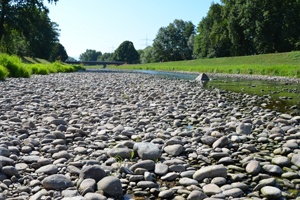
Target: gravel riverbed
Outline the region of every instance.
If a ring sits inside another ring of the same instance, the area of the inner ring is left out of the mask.
[[[134,73],[121,73],[82,72],[66,74],[54,74],[46,76],[34,76],[28,79],[10,79],[0,82],[0,199],[22,199],[39,200],[62,199],[67,200],[138,199],[157,199],[198,200],[207,199],[300,199],[300,117],[261,108],[254,105],[260,97],[221,91],[217,89],[209,91],[204,89],[195,81],[166,79],[156,76]]]

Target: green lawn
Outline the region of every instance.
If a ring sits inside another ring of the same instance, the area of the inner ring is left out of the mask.
[[[269,54],[250,56],[230,57],[207,59],[201,59],[186,61],[168,62],[156,63],[144,64],[132,65],[112,66],[108,66],[111,68],[125,69],[144,70],[153,70],[176,71],[198,72],[215,73],[244,74],[268,75],[273,76],[280,76],[295,77],[300,78],[300,51],[294,51],[296,52],[282,53]]]

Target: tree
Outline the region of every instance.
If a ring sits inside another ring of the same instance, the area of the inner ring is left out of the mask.
[[[163,27],[159,29],[158,33],[153,43],[153,47],[155,52],[155,60],[164,61],[172,61],[187,60],[192,59],[193,49],[193,45],[189,42],[195,33],[195,28],[192,22],[185,22],[182,20],[174,20],[174,22],[169,24],[167,27]]]
[[[197,33],[198,33],[195,37],[194,51],[195,57],[201,58],[208,57],[208,58],[230,56],[230,51],[231,43],[228,34],[227,26],[226,21],[222,16],[223,12],[223,6],[219,4],[212,4],[206,17],[201,20],[197,28]]]
[[[298,24],[300,23],[300,0],[278,0],[274,1],[270,0],[254,0],[250,1],[244,0],[238,0],[234,1],[228,0],[223,0],[224,6],[224,16],[228,22],[228,30],[232,45],[231,53],[233,56],[238,55],[249,55],[265,53],[283,52],[297,50],[297,42],[300,38],[299,34],[300,28]]]
[[[102,54],[100,51],[99,51],[88,49],[83,53],[81,54],[79,59],[82,61],[97,61],[99,57],[100,58]]]
[[[36,0],[1,0],[0,5],[0,40],[2,39],[5,34],[7,34],[7,29],[11,29],[9,28],[15,25],[13,24],[18,24],[19,20],[23,18],[22,14],[18,13],[21,11],[25,8],[28,10],[31,8],[39,8],[45,10],[47,10],[42,1]],[[55,3],[59,0],[48,0],[49,3]]]
[[[50,21],[48,14],[48,9],[44,6],[43,1],[37,0],[0,0],[0,39],[1,51],[11,54],[24,55],[38,57],[48,59],[53,46],[58,40],[58,33],[57,24]],[[48,0],[49,3],[55,3],[59,0]]]
[[[56,43],[52,49],[51,56],[50,54],[49,61],[60,61],[64,62],[65,61],[69,58],[67,53],[63,45],[59,43]]]
[[[133,43],[130,41],[124,41],[115,51],[113,57],[114,60],[117,61],[123,61],[129,64],[135,64],[139,63],[139,55],[135,48],[134,47]]]
[[[27,56],[29,56],[47,59],[50,57],[53,48],[56,48],[56,44],[58,43],[58,26],[55,22],[51,22],[51,21],[48,15],[48,11],[44,9],[41,9],[37,7],[23,7],[19,12],[23,19],[18,20],[19,24],[17,24],[16,30],[21,33],[24,37],[28,44]]]
[[[113,53],[106,53],[102,54],[99,58],[98,56],[98,59],[97,61],[113,61]]]
[[[150,63],[159,62],[159,60],[155,60],[155,52],[153,47],[151,46],[147,46],[149,47],[146,47],[140,55],[140,59],[141,63],[145,64],[146,63]]]

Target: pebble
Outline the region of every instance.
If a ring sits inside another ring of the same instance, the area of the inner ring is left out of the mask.
[[[119,199],[123,197],[122,185],[120,179],[117,178],[113,176],[107,176],[100,180],[97,184],[98,190],[101,190],[110,197],[112,197],[116,199]]]
[[[203,179],[208,178],[222,177],[226,178],[227,174],[227,169],[223,166],[225,165],[213,165],[211,166],[207,166],[200,169],[194,173],[193,178],[198,181],[203,181]]]
[[[263,197],[265,197],[269,199],[279,199],[282,195],[282,194],[281,190],[275,187],[271,186],[266,186],[262,188],[261,187],[261,192]]]
[[[51,175],[43,179],[42,184],[45,189],[47,189],[52,190],[50,189],[57,190],[61,190],[65,189],[69,187],[72,187],[73,185],[72,181],[67,177],[65,175],[57,174],[53,174],[55,175]]]
[[[47,76],[35,75],[30,78],[10,78],[0,83],[0,187],[2,199],[18,198],[23,199],[120,199],[134,196],[149,199],[239,199],[283,199],[296,199],[300,194],[299,170],[300,166],[300,116],[295,116],[259,107],[267,98],[238,93],[229,92],[219,89],[205,89],[196,81],[172,79],[137,73],[129,73],[100,70],[90,71],[66,74],[51,74]]]

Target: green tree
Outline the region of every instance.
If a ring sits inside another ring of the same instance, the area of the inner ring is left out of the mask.
[[[64,47],[61,43],[56,43],[52,49],[51,56],[50,54],[49,61],[53,62],[54,61],[60,61],[64,62],[65,61],[68,59],[68,55]]]
[[[228,0],[223,0],[224,6],[224,16],[228,23],[228,30],[230,39],[232,44],[231,55],[249,55],[265,53],[282,52],[290,51],[298,49],[297,44],[300,38],[299,34],[300,28],[298,24],[300,23],[300,0],[278,0],[274,1],[270,0],[238,0],[234,1]]]
[[[100,58],[102,54],[100,51],[98,51],[90,49],[88,49],[83,53],[81,54],[79,59],[82,61],[97,61],[99,57]]]
[[[139,54],[134,47],[133,43],[130,41],[124,41],[115,51],[113,57],[114,60],[117,61],[123,61],[129,64],[135,64],[139,63]]]
[[[146,63],[150,63],[159,62],[159,60],[155,60],[156,56],[155,58],[155,52],[153,47],[151,46],[149,46],[145,48],[140,55],[140,59],[141,63],[145,64]]]
[[[50,57],[53,48],[56,48],[56,44],[58,43],[58,25],[50,20],[48,16],[48,11],[44,9],[41,9],[37,7],[23,7],[19,12],[22,17],[19,21],[19,23],[15,29],[22,34],[28,43],[28,47],[27,54],[29,56],[47,59]]]
[[[228,36],[227,25],[227,21],[222,17],[223,11],[223,6],[219,4],[212,4],[206,17],[202,19],[197,28],[197,33],[198,33],[195,37],[194,51],[195,57],[201,58],[208,57],[208,58],[215,57],[219,57],[230,56],[230,48],[231,44],[230,40]]]
[[[153,42],[153,46],[155,53],[155,60],[164,61],[172,61],[187,60],[192,59],[193,49],[193,45],[188,41],[191,41],[192,37],[195,33],[195,28],[192,22],[184,22],[183,20],[179,20],[175,19],[173,23],[171,23],[166,27],[160,28],[156,37]]]
[[[58,40],[58,33],[57,24],[51,22],[48,16],[48,9],[44,6],[43,1],[37,0],[0,0],[0,38],[1,52],[12,54],[23,55],[38,57],[48,59],[54,45]],[[48,0],[49,3],[55,3],[59,0]]]
[[[97,61],[113,61],[113,53],[103,53],[100,57],[99,56]]]

